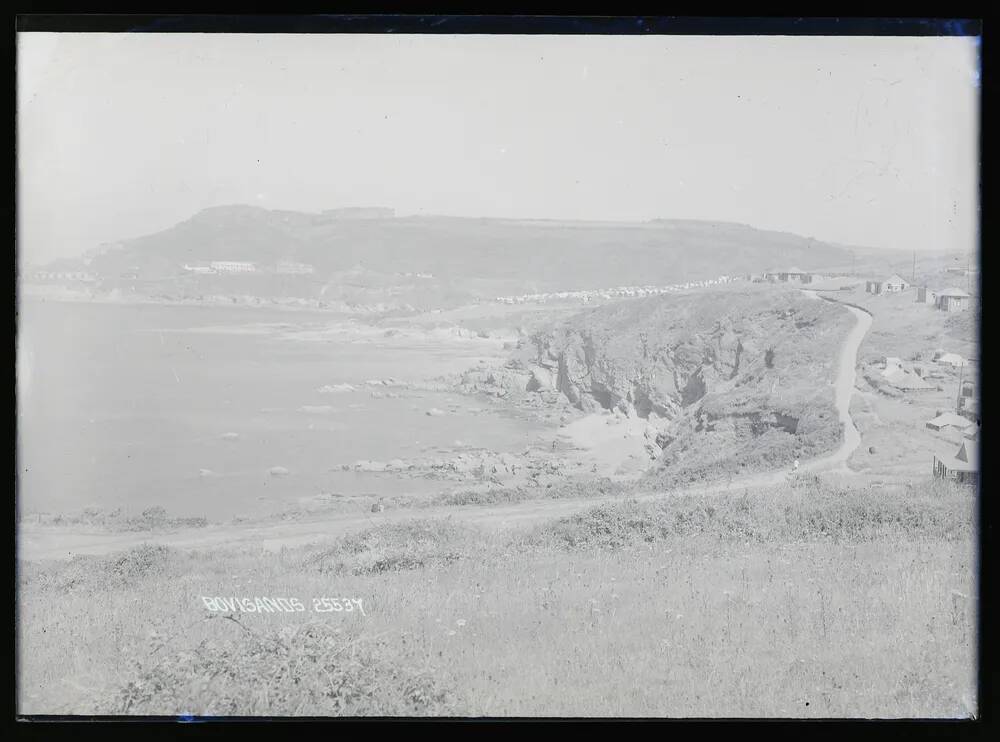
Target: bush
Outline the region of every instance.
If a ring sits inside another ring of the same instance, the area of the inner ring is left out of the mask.
[[[573,499],[596,498],[614,496],[623,496],[635,490],[636,486],[634,482],[618,482],[606,477],[595,479],[559,482],[548,487],[511,487],[493,488],[486,490],[466,490],[443,493],[422,502],[423,506],[441,506],[482,505],[516,503],[530,500],[564,498]]]
[[[305,566],[323,573],[374,574],[450,564],[474,553],[479,534],[475,529],[458,524],[449,519],[416,519],[397,523],[386,524],[338,539],[332,547],[306,558]]]
[[[164,574],[177,557],[175,549],[161,545],[144,544],[107,557],[77,556],[67,563],[58,563],[42,567],[36,577],[46,584],[59,590],[90,589],[102,590],[115,587],[129,587],[148,577]]]
[[[633,500],[601,506],[536,529],[530,536],[531,542],[552,544],[565,548],[599,547],[611,548],[684,536],[706,536],[727,540],[783,543],[823,539],[867,541],[885,537],[956,540],[970,537],[974,499],[969,490],[931,482],[894,492],[870,489],[843,489],[825,485],[816,478],[804,477],[801,481],[768,492],[718,495],[682,495],[642,504]]]
[[[158,652],[166,647],[156,635],[148,658],[135,661],[130,675],[110,701],[110,714],[188,714],[206,716],[265,715],[353,716],[358,715],[444,715],[453,707],[451,692],[428,670],[401,666],[383,641],[353,642],[325,624],[308,624],[260,635],[245,628],[239,638],[205,640],[189,651]]]

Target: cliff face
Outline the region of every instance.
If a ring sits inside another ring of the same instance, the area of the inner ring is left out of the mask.
[[[843,308],[809,298],[794,289],[750,287],[744,290],[654,297],[589,310],[554,328],[534,334],[521,348],[518,361],[530,377],[527,389],[552,387],[583,411],[611,410],[652,420],[660,431],[657,441],[663,449],[662,464],[673,472],[699,470],[714,462],[724,470],[736,471],[759,464],[776,465],[836,447],[840,434],[832,386],[836,357],[853,319]]]

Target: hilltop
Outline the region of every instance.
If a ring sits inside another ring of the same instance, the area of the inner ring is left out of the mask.
[[[374,282],[402,286],[396,293],[439,291],[468,298],[489,298],[506,293],[604,288],[617,285],[666,284],[760,271],[770,267],[795,264],[811,271],[850,265],[860,250],[786,233],[760,230],[741,224],[671,219],[629,223],[429,216],[394,216],[390,209],[338,210],[310,213],[236,205],[208,208],[164,231],[121,241],[89,255],[85,266],[107,289],[124,281],[144,293],[157,281],[157,288],[183,286],[185,294],[212,293],[219,289],[207,275],[185,285],[184,265],[212,261],[243,261],[255,263],[265,275],[280,260],[311,266],[312,273],[253,282],[253,294],[285,294],[315,298],[338,273],[363,270],[389,279]]]

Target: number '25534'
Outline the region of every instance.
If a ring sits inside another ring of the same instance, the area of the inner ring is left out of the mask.
[[[313,599],[313,612],[352,612],[357,609],[362,615],[366,615],[361,599],[322,597]]]

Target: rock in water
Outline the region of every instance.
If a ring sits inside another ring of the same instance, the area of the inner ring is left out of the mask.
[[[286,476],[290,473],[288,469],[284,467],[280,466],[274,466],[269,469],[268,472],[271,476]]]
[[[445,414],[444,411],[437,408],[432,408],[426,411],[426,415],[431,416],[440,416]]]

